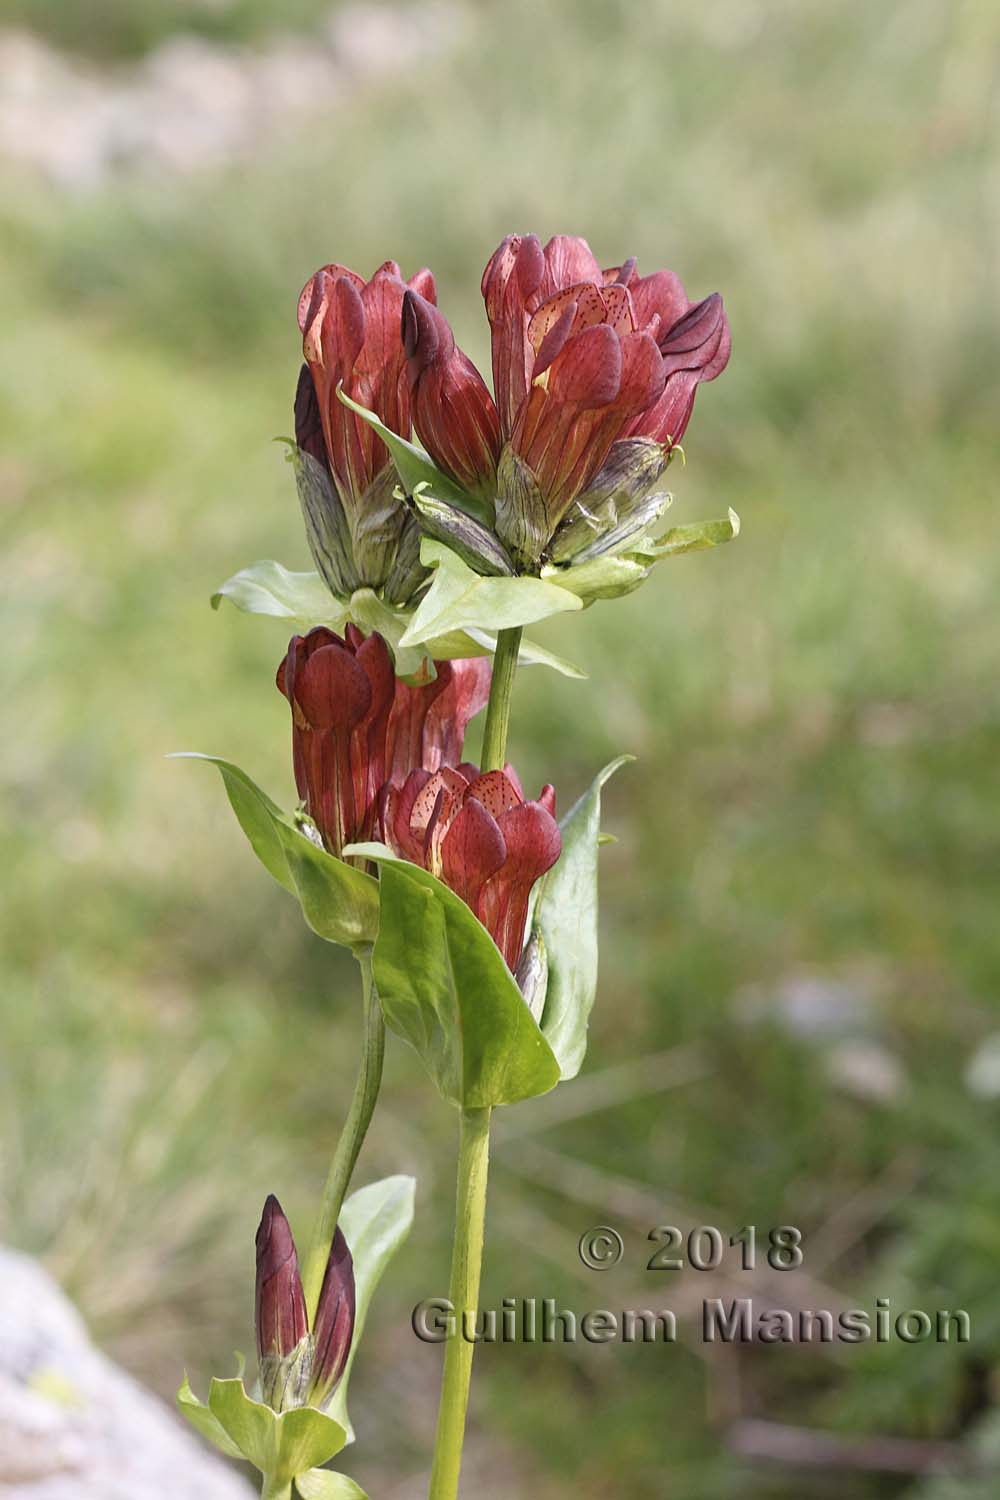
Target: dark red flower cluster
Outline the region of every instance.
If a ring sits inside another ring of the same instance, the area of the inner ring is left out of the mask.
[[[486,657],[437,664],[437,677],[423,685],[410,685],[395,677],[390,651],[380,634],[367,637],[350,624],[343,638],[324,626],[292,639],[277,674],[277,686],[292,707],[293,761],[298,795],[330,852],[339,856],[346,845],[373,837],[379,792],[386,782],[401,783],[415,766],[431,770],[460,759],[467,724],[488,700],[491,667]]]
[[[408,290],[403,298],[402,327],[414,421],[421,439],[439,467],[468,490],[496,498],[496,530],[519,566],[535,564],[573,501],[602,468],[615,442],[642,437],[669,447],[679,442],[689,421],[698,383],[714,379],[725,367],[731,350],[729,326],[718,294],[691,305],[676,274],[664,270],[639,278],[634,260],[603,271],[583,239],[558,235],[543,248],[535,236],[510,236],[497,249],[484,272],[482,288],[491,327],[495,402],[472,363],[457,347],[446,319],[418,287]]]
[[[561,851],[561,837],[555,818],[555,794],[551,785],[545,786],[536,801],[526,801],[513,767],[481,774],[473,764],[445,765],[432,774],[426,769],[413,769],[402,786],[388,785],[381,796],[380,822],[383,840],[399,855],[429,870],[461,897],[491,934],[512,971],[516,970],[522,953],[530,892],[535,882],[554,865]]]
[[[378,633],[366,638],[352,625],[343,638],[323,626],[292,640],[277,673],[277,684],[292,710],[294,771],[299,795],[330,853],[340,856],[347,845],[371,839],[377,832],[397,854],[428,869],[460,895],[489,930],[513,971],[522,951],[529,895],[534,882],[557,861],[562,843],[554,815],[554,790],[547,785],[536,801],[527,801],[512,767],[480,775],[478,768],[460,760],[468,721],[486,704],[491,670],[486,658],[437,663],[437,678],[420,686],[396,680],[388,647]]]

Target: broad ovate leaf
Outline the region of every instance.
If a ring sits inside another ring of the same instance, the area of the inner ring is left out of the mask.
[[[354,1436],[347,1409],[347,1392],[349,1379],[372,1297],[386,1267],[409,1233],[412,1224],[414,1208],[415,1180],[410,1176],[396,1175],[366,1186],[354,1192],[343,1205],[339,1222],[352,1254],[356,1294],[355,1320],[351,1348],[343,1374],[327,1411],[346,1430],[348,1443]]]
[[[316,571],[292,572],[274,560],[262,560],[239,571],[225,582],[211,597],[212,608],[218,609],[224,599],[243,612],[268,616],[286,621],[291,629],[308,629],[318,623],[340,631],[349,617],[349,606],[334,598]]]
[[[466,904],[429,872],[397,858],[382,844],[353,845],[351,850],[380,864],[381,922],[373,956],[375,979],[388,1026],[416,1049],[445,1100],[465,1109],[513,1103],[548,1092],[559,1079],[559,1065],[492,938]]]
[[[367,1495],[354,1480],[343,1474],[325,1469],[312,1469],[296,1477],[295,1488],[301,1500],[368,1500]]]
[[[378,931],[379,911],[378,883],[370,876],[318,847],[239,767],[223,759],[207,755],[190,754],[173,757],[208,761],[220,770],[233,811],[256,855],[275,880],[298,899],[307,922],[321,938],[355,950],[370,946]]]
[[[598,963],[598,851],[600,839],[601,790],[610,777],[634,757],[621,756],[600,771],[588,790],[561,820],[562,852],[555,866],[544,876],[535,905],[531,926],[542,940],[548,964],[548,978],[540,1029],[557,1059],[562,1079],[576,1076],[586,1053],[587,1027],[596,994]]]
[[[419,604],[401,642],[405,646],[417,645],[456,631],[497,631],[530,624],[555,614],[581,609],[582,603],[574,593],[542,578],[524,577],[485,577],[475,572],[444,544],[425,538],[421,545],[421,560],[435,571],[430,588]]]
[[[312,1407],[293,1408],[279,1414],[248,1396],[241,1379],[216,1380],[211,1381],[208,1403],[209,1410],[240,1454],[276,1485],[287,1484],[301,1474],[323,1465],[344,1448],[347,1438],[344,1428],[330,1416]]]
[[[242,1460],[244,1455],[241,1450],[229,1436],[209,1407],[198,1398],[191,1388],[186,1374],[176,1397],[178,1408],[189,1423],[222,1454],[231,1459]]]
[[[301,634],[316,625],[324,625],[341,634],[350,620],[367,634],[378,631],[387,641],[393,652],[397,675],[405,678],[418,675],[426,659],[449,660],[492,654],[496,646],[496,631],[477,629],[447,631],[411,647],[400,644],[414,611],[387,603],[371,588],[357,589],[346,602],[332,596],[317,572],[291,572],[275,561],[258,562],[231,577],[211,598],[214,609],[225,599],[244,612],[283,620],[290,631]],[[565,676],[582,679],[586,674],[568,661],[527,640],[522,640],[519,653],[520,665],[545,664]]]

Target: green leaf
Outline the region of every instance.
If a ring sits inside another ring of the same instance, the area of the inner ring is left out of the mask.
[[[566,659],[551,652],[522,636],[518,656],[518,666],[544,665],[569,678],[586,681],[587,673]],[[491,655],[495,653],[497,641],[496,635],[476,630],[470,630],[465,638],[476,649],[465,652],[467,655],[479,654],[479,648],[484,648]]]
[[[353,949],[369,946],[377,936],[379,907],[378,884],[371,876],[335,857],[313,843],[239,767],[219,757],[190,753],[171,757],[207,761],[219,767],[235,815],[258,858],[277,882],[299,899],[306,921],[321,938]]]
[[[417,673],[425,659],[450,660],[494,653],[496,642],[496,632],[478,629],[448,631],[413,646],[401,646],[401,640],[412,618],[413,611],[388,604],[369,588],[357,589],[346,603],[335,599],[316,572],[292,573],[275,561],[258,562],[230,578],[212,597],[212,606],[217,609],[224,598],[243,612],[283,619],[295,632],[322,625],[341,633],[349,619],[367,633],[379,632],[393,649],[397,675],[405,678]],[[568,677],[583,678],[587,675],[568,661],[527,640],[522,640],[519,656],[520,665],[544,664]]]
[[[263,560],[244,568],[224,583],[211,597],[212,608],[217,609],[225,598],[243,612],[280,618],[295,626],[308,627],[318,624],[325,624],[340,631],[349,615],[347,607],[333,597],[317,572],[291,572],[274,560]]]
[[[296,1477],[295,1485],[301,1500],[368,1500],[367,1494],[348,1476],[328,1470],[320,1469],[312,1469]]]
[[[476,497],[469,494],[442,472],[424,450],[393,432],[382,423],[375,413],[356,402],[338,384],[337,395],[341,402],[370,425],[381,439],[389,451],[403,487],[410,496],[419,484],[425,485],[429,493],[441,500],[449,501],[484,524],[489,525],[493,518],[485,504]]]
[[[543,569],[543,577],[578,598],[584,607],[600,599],[617,598],[633,591],[648,577],[653,562],[638,562],[630,556],[606,555],[576,566],[554,568],[550,566]]]
[[[277,1485],[286,1484],[304,1472],[323,1465],[344,1447],[347,1438],[344,1428],[331,1417],[311,1407],[299,1407],[277,1414],[268,1407],[249,1398],[240,1379],[221,1380],[214,1378],[211,1382],[208,1407],[239,1453]]]
[[[693,523],[672,528],[658,541],[647,535],[634,541],[620,554],[604,555],[575,566],[554,567],[549,565],[542,569],[542,579],[573,593],[586,606],[600,599],[617,598],[633,591],[645,581],[655,563],[664,558],[717,546],[733,539],[739,534],[740,524],[736,511],[730,510],[728,519]]]
[[[462,900],[427,871],[397,858],[381,844],[363,844],[351,849],[380,863],[381,923],[373,955],[375,979],[388,1026],[416,1049],[444,1098],[465,1109],[507,1104],[548,1092],[559,1079],[559,1066],[491,936]]]
[[[624,755],[607,765],[561,821],[562,853],[554,868],[543,878],[531,925],[543,940],[548,961],[548,982],[541,1029],[559,1063],[562,1079],[576,1076],[585,1057],[588,1021],[596,993],[598,961],[598,848],[600,840],[601,790],[613,773],[635,757]]]
[[[191,1389],[186,1373],[176,1398],[179,1409],[189,1423],[222,1453],[231,1459],[242,1460],[244,1454],[230,1437],[207,1405],[200,1401]]]
[[[711,548],[726,543],[739,535],[740,519],[736,512],[730,508],[728,518],[694,523],[675,527],[666,532],[658,541],[647,540],[630,547],[630,556],[655,561],[665,557]]]
[[[389,1262],[408,1235],[412,1224],[414,1208],[415,1178],[398,1174],[354,1191],[343,1205],[339,1222],[350,1248],[354,1267],[356,1303],[354,1331],[349,1356],[342,1376],[327,1410],[345,1429],[350,1443],[354,1436],[347,1409],[347,1388],[356,1353],[359,1347],[370,1303],[376,1288]]]
[[[557,613],[580,609],[582,605],[574,594],[543,579],[530,577],[490,578],[475,573],[453,552],[441,543],[426,538],[421,545],[421,558],[425,565],[435,569],[431,587],[420,603],[402,640],[403,645],[414,645],[453,631],[485,630],[493,632],[538,621]]]

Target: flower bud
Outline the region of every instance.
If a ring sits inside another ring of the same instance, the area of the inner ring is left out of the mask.
[[[308,1398],[309,1404],[322,1408],[329,1398],[342,1375],[350,1352],[356,1312],[356,1292],[352,1257],[344,1235],[338,1226],[331,1248],[313,1328],[314,1352],[311,1383]]]
[[[299,1273],[295,1245],[288,1222],[276,1198],[272,1195],[266,1200],[256,1239],[255,1328],[263,1401],[276,1411],[301,1404],[309,1381],[311,1360],[311,1349],[304,1296]]]

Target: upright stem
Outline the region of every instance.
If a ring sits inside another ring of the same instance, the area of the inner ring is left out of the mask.
[[[292,1494],[292,1483],[288,1481],[277,1485],[271,1477],[264,1475],[261,1492],[261,1500],[291,1500]]]
[[[344,1197],[371,1120],[381,1083],[385,1042],[385,1027],[373,976],[371,948],[357,954],[361,971],[363,998],[363,1039],[359,1071],[348,1114],[333,1157],[311,1243],[302,1274],[302,1280],[308,1318],[311,1326],[317,1309],[328,1259]]]
[[[488,1172],[490,1108],[481,1108],[462,1111],[456,1206],[456,1222],[449,1294],[456,1325],[446,1344],[443,1377],[429,1496],[429,1500],[456,1500],[475,1343],[463,1336],[466,1313],[474,1324],[478,1303],[483,1246]]]
[[[483,739],[482,758],[482,772],[502,769],[505,763],[507,738],[514,679],[522,632],[521,626],[499,631],[494,657],[492,681]]]

